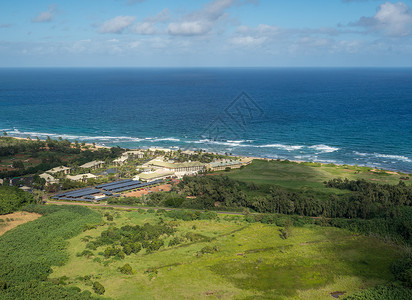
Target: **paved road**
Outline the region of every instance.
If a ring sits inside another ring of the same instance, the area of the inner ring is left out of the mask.
[[[113,208],[130,209],[146,209],[144,210],[153,209],[163,209],[167,211],[178,210],[200,211],[206,211],[204,210],[189,209],[181,208],[173,208],[157,207],[137,206],[133,206],[113,205],[109,204],[89,203],[76,202],[62,201],[46,201],[46,204],[67,205],[76,205],[92,207],[109,207]],[[243,213],[237,212],[215,211],[217,214],[236,215],[244,215]]]

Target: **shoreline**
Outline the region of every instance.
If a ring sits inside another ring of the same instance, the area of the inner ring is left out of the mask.
[[[304,163],[310,163],[319,164],[322,166],[329,165],[333,165],[341,167],[343,166],[358,167],[362,167],[369,168],[371,172],[380,172],[381,170],[389,174],[408,175],[412,175],[412,171],[411,173],[399,170],[393,170],[378,168],[369,165],[356,165],[344,163],[329,163],[312,161],[284,159],[271,158],[265,157],[256,156],[238,155],[233,155],[233,154],[229,156],[236,157],[252,159],[271,161],[279,161],[283,162],[287,161],[297,163],[299,164]],[[133,148],[129,148],[119,147],[123,149],[138,150],[147,150],[150,148],[169,149],[175,151],[182,148],[174,146],[168,148],[166,147],[153,147]],[[89,142],[84,145],[96,149],[109,149],[117,146],[108,146],[97,143],[94,144]],[[4,137],[8,137],[20,140],[34,141],[33,139],[8,135]],[[224,154],[224,153],[205,151],[205,153],[218,154]],[[42,141],[47,141],[44,139],[38,139]],[[185,149],[188,150],[193,150],[191,149]],[[68,140],[72,143],[74,142]]]

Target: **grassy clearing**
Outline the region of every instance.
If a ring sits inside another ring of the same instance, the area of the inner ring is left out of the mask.
[[[214,173],[226,175],[233,179],[247,183],[254,183],[261,186],[270,185],[279,185],[287,188],[296,189],[308,188],[322,192],[326,191],[322,182],[335,178],[347,178],[351,180],[363,179],[384,184],[397,184],[402,176],[407,176],[402,174],[381,172],[372,172],[370,168],[365,167],[349,166],[328,165],[316,163],[299,163],[283,161],[276,161],[254,160],[253,163],[241,169],[235,169],[228,172],[219,172]],[[329,188],[327,192],[342,193],[341,191]]]
[[[402,254],[403,250],[371,237],[360,236],[341,229],[315,226],[295,227],[290,238],[283,240],[279,234],[279,227],[272,225],[244,223],[241,216],[226,216],[216,220],[178,221],[177,236],[182,236],[188,232],[194,232],[212,238],[210,242],[200,241],[169,247],[162,247],[159,251],[149,254],[144,251],[128,256],[122,260],[110,259],[106,260],[99,254],[105,247],[98,248],[90,258],[75,256],[85,249],[86,240],[100,235],[109,225],[87,231],[71,239],[69,247],[70,256],[67,264],[53,268],[52,278],[68,277],[67,283],[77,286],[84,290],[92,290],[90,283],[83,276],[90,276],[94,280],[98,280],[106,289],[105,296],[117,299],[196,299],[211,298],[262,299],[331,299],[330,293],[343,290],[347,294],[392,280],[388,265]],[[154,214],[122,211],[112,211],[114,218],[112,223],[119,227],[129,224],[157,223],[161,217]],[[134,275],[123,275],[118,269],[128,262],[134,271]],[[197,254],[206,246],[216,247],[220,250],[211,254]],[[172,220],[162,217],[166,223]],[[101,210],[102,214],[108,210]]]
[[[9,214],[0,216],[0,236],[2,235],[6,232],[18,226],[31,221],[35,220],[41,216],[41,215],[36,213],[22,212],[16,212]]]

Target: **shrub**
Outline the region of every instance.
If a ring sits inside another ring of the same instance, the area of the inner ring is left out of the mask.
[[[391,269],[392,272],[396,279],[400,281],[408,287],[412,287],[412,257],[408,256],[400,259],[392,264]]]
[[[122,274],[131,275],[133,274],[133,270],[131,266],[128,264],[126,264],[120,268],[120,271]]]
[[[103,295],[105,293],[105,289],[103,285],[96,281],[96,282],[93,283],[93,289],[96,294]]]
[[[385,286],[381,285],[365,290],[356,293],[343,298],[343,300],[407,300],[412,299],[412,291],[403,287],[394,285]]]

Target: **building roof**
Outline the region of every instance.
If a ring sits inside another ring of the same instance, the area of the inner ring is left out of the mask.
[[[31,188],[27,186],[23,186],[18,188],[24,191],[30,191],[31,189]]]
[[[102,161],[92,161],[87,163],[86,163],[80,166],[82,168],[90,168],[106,163]]]
[[[155,152],[156,151],[172,152],[173,151],[172,149],[162,148],[155,147],[151,147],[150,149],[149,147],[149,151]]]
[[[227,166],[229,167],[235,165],[243,164],[244,163],[238,160],[221,160],[219,161],[215,161],[210,163],[209,166],[213,168],[216,167],[220,167]]]
[[[170,176],[174,176],[174,172],[158,170],[157,171],[146,173],[141,173],[137,175],[140,178],[138,179],[149,181],[149,180],[153,180],[157,178],[167,177]]]
[[[45,179],[47,183],[48,182],[55,182],[56,180],[53,176],[47,173],[43,173],[39,175],[39,177]]]
[[[196,151],[189,150],[185,150],[180,153],[188,155],[192,155],[196,154]]]
[[[117,162],[123,162],[127,161],[128,157],[129,156],[122,156],[118,158],[117,158],[114,160],[112,161],[116,163]]]
[[[80,180],[85,179],[97,178],[98,177],[90,173],[85,173],[87,174],[81,174],[72,176],[70,175],[67,176],[67,178],[71,180],[76,181]]]
[[[53,173],[52,174],[65,171],[67,170],[71,170],[71,168],[63,166],[58,166],[60,167],[56,167],[45,172],[49,173]]]
[[[155,159],[151,161],[146,164],[151,165],[165,168],[170,169],[182,168],[191,167],[204,167],[205,165],[206,164],[196,161],[180,163],[176,163],[166,162],[161,160],[157,160]]]

